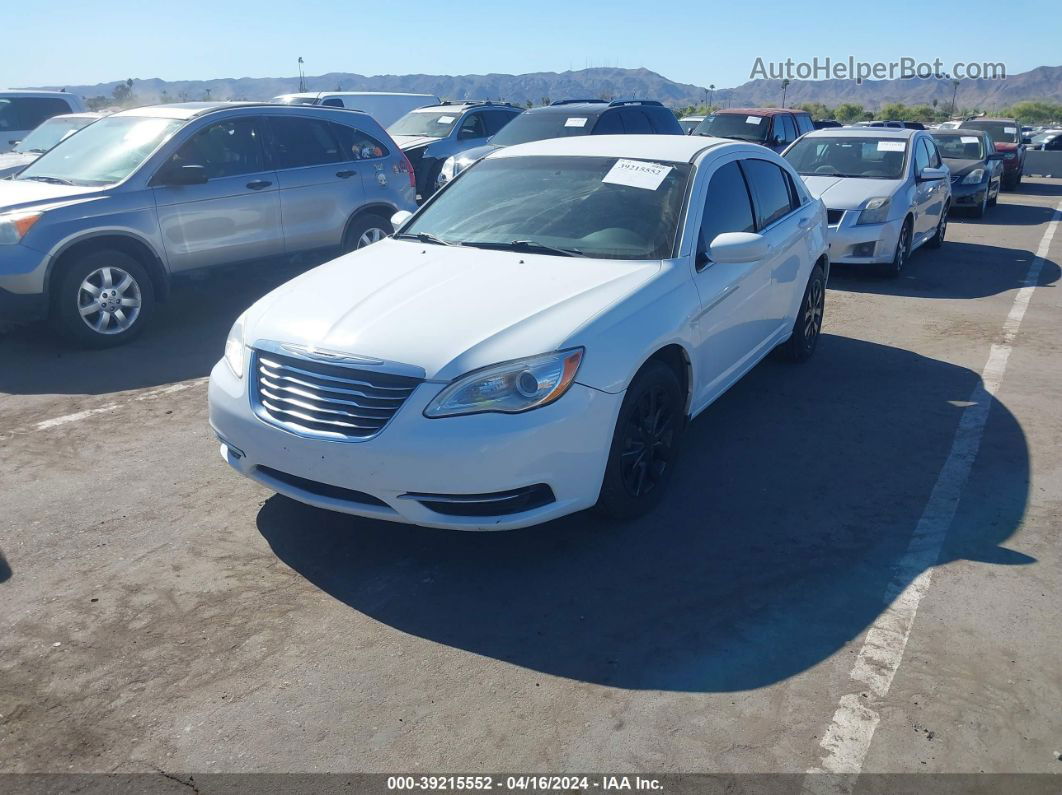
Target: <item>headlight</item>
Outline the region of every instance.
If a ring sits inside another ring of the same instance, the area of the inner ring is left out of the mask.
[[[17,244],[42,216],[43,212],[33,213],[11,213],[0,215],[0,244]]]
[[[244,321],[245,315],[241,315],[235,322],[226,340],[224,352],[224,360],[230,369],[236,377],[242,379],[244,372],[245,351],[244,336]]]
[[[962,179],[961,184],[967,185],[978,184],[982,181],[985,172],[983,168],[978,168],[970,172]]]
[[[1015,152],[1008,152],[1004,154],[1004,160],[1012,160],[1016,159],[1017,155]]]
[[[576,348],[495,365],[475,371],[459,378],[443,389],[424,411],[425,417],[434,418],[485,412],[518,413],[546,405],[560,398],[573,383],[584,353],[584,348]]]
[[[453,179],[456,172],[456,159],[454,156],[450,156],[444,161],[437,179],[437,184],[440,186]]]
[[[867,224],[884,223],[887,219],[890,207],[890,201],[889,197],[879,197],[868,200],[865,207],[860,213],[858,225]]]

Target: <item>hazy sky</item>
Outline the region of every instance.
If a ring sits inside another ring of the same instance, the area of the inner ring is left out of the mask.
[[[156,2],[57,0],[30,12],[4,14],[0,39],[0,87],[92,83],[127,78],[199,79],[297,75],[296,57],[305,57],[307,75],[327,72],[460,74],[494,72],[562,71],[593,66],[645,67],[681,82],[728,87],[747,81],[755,58],[809,60],[816,56],[890,62],[906,55],[925,61],[1003,61],[1011,74],[1041,65],[1062,65],[1062,13],[1050,3],[1015,0],[1005,3],[976,0],[942,3],[900,0],[879,3],[814,0],[714,4],[681,0],[667,2],[535,0],[529,2],[409,0],[400,3],[324,0],[314,3],[235,0]]]

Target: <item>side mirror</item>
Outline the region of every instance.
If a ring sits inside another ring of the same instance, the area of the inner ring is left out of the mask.
[[[412,215],[411,211],[402,210],[396,212],[392,215],[390,220],[393,228],[396,230],[406,223]]]
[[[164,185],[175,186],[184,186],[204,184],[208,183],[208,178],[205,166],[188,164],[177,167],[168,168],[161,174],[160,183]]]
[[[9,139],[8,143],[12,146],[17,146],[20,142],[21,144],[21,140],[11,139]]]
[[[1022,143],[1027,145],[1032,143],[1032,138],[1029,136],[1023,136],[1022,139]]]
[[[465,140],[477,137],[474,130],[467,129],[460,129],[458,132],[458,140]]]
[[[744,263],[764,259],[770,251],[770,246],[766,238],[761,234],[742,232],[729,232],[718,235],[709,246],[708,255],[713,262],[720,263]]]
[[[921,181],[943,180],[949,176],[949,172],[942,168],[937,168],[927,167],[922,169],[917,178]]]
[[[1004,158],[1004,154],[999,152],[993,152],[987,155],[987,161],[1002,161]]]

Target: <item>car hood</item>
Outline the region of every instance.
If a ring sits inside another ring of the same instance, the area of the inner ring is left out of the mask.
[[[802,177],[807,189],[816,197],[822,199],[825,206],[831,209],[859,209],[870,198],[885,196],[890,196],[898,190],[903,183],[901,180],[891,180],[871,178],[860,178],[812,175]]]
[[[465,167],[470,164],[476,162],[486,156],[504,147],[489,144],[485,144],[461,152],[456,156],[456,160],[460,161]]]
[[[396,135],[398,136],[392,136],[397,145],[404,151],[421,146],[426,146],[443,139],[434,137],[420,136]]]
[[[970,159],[944,158],[944,162],[948,167],[952,177],[964,176],[971,171],[980,168],[986,168],[986,161],[979,159]]]
[[[21,179],[17,180],[0,180],[0,212],[58,204],[98,193],[100,189],[96,187],[73,186]]]
[[[8,153],[0,154],[0,178],[6,177],[18,172],[38,158],[40,154],[28,153],[20,153],[10,152]]]
[[[422,244],[388,239],[315,268],[267,294],[246,313],[245,338],[250,346],[261,340],[308,345],[323,350],[366,356],[423,368],[427,379],[446,381],[480,367],[577,344],[572,335],[597,315],[641,287],[662,270],[660,261],[638,262],[530,254]]]

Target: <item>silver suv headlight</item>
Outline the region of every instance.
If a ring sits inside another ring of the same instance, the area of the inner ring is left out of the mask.
[[[25,235],[32,227],[43,216],[43,212],[14,212],[0,215],[0,243],[9,245],[18,244]]]
[[[573,384],[584,354],[584,348],[575,348],[494,365],[471,372],[457,379],[443,389],[424,411],[425,417],[436,418],[486,412],[517,413],[547,405],[559,399]]]

